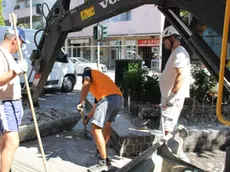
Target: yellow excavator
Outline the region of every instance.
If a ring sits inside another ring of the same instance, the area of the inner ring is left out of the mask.
[[[86,27],[135,8],[148,4],[154,4],[165,16],[167,21],[176,28],[182,37],[184,42],[189,48],[192,54],[199,58],[213,76],[219,81],[216,113],[220,122],[229,127],[230,123],[221,113],[222,103],[223,85],[230,91],[230,70],[227,70],[226,60],[227,46],[230,41],[229,29],[230,13],[230,0],[87,0],[85,3],[70,10],[70,4],[71,0],[57,0],[53,6],[49,11],[48,15],[44,16],[46,20],[46,26],[42,29],[37,31],[44,31],[40,43],[36,43],[37,49],[32,53],[31,58],[34,70],[41,75],[40,81],[32,85],[33,101],[36,103],[43,89],[44,85],[58,55],[69,32],[79,32]],[[117,172],[128,172],[149,171],[156,172],[173,170],[172,166],[184,166],[173,171],[196,172],[206,171],[177,158],[167,149],[166,143],[175,133],[185,134],[183,127],[178,127],[178,129],[172,133],[168,134],[165,138],[155,144],[122,168]],[[217,33],[222,39],[222,44],[221,54],[220,58],[204,40],[199,32],[200,21]],[[190,26],[185,23],[177,11],[180,10],[186,11],[193,16]],[[230,152],[227,148],[226,157],[226,161],[225,172],[230,172]],[[159,157],[163,158],[167,165],[156,165],[160,162]],[[40,7],[40,13],[44,15],[43,9],[44,3]]]

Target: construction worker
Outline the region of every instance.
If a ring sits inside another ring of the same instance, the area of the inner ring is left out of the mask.
[[[106,75],[96,70],[91,69],[87,67],[84,71],[82,78],[83,78],[83,86],[82,86],[80,102],[77,106],[78,109],[82,109],[84,106],[85,100],[89,90],[95,98],[94,105],[91,111],[85,119],[86,124],[92,117],[92,134],[95,140],[97,148],[100,154],[98,166],[101,167],[110,165],[110,161],[107,154],[106,149],[106,145],[110,138],[111,132],[111,124],[115,119],[118,114],[121,110],[123,106],[123,99],[122,94],[120,90],[112,80]]]
[[[1,172],[9,172],[12,162],[13,157],[16,150],[19,145],[19,126],[21,122],[23,114],[23,108],[21,100],[21,87],[20,83],[19,74],[26,72],[28,69],[28,65],[26,60],[20,61],[18,64],[13,58],[12,54],[15,54],[18,50],[18,46],[15,33],[14,34],[14,29],[10,27],[5,33],[3,42],[0,45],[0,95],[1,104],[0,107],[0,130],[2,134],[0,147],[1,151]],[[22,29],[18,28],[18,32],[20,47],[24,43],[29,43],[25,38],[25,34]]]
[[[164,69],[161,74],[159,84],[160,84],[161,98],[161,127],[165,135],[169,132],[172,132],[177,127],[178,121],[181,111],[183,107],[185,98],[190,96],[190,58],[188,53],[185,48],[181,44],[181,39],[180,35],[173,26],[168,26],[163,32],[163,44],[165,48],[171,51],[170,56],[166,64]],[[189,160],[186,156],[182,150],[180,152],[180,157],[185,161],[189,162]]]
[[[171,54],[160,77],[160,82],[159,80],[160,85],[161,97],[161,116],[162,126],[166,134],[174,130],[177,126],[178,121],[184,102],[185,98],[190,96],[190,58],[188,53],[185,48],[181,45],[181,41],[180,43],[181,38],[179,34],[173,26],[168,26],[163,32],[163,44],[165,48],[171,51]]]

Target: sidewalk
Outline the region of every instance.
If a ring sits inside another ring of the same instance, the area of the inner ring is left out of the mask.
[[[74,129],[73,130],[50,136],[42,138],[44,150],[46,155],[47,163],[48,168],[49,172],[59,172],[72,171],[83,172],[87,171],[87,167],[88,167],[97,163],[96,152],[96,148],[93,140],[89,140],[85,139],[81,129],[80,133]],[[17,150],[14,157],[13,168],[18,172],[41,172],[45,171],[44,168],[42,158],[39,152],[39,148],[37,140],[28,142],[24,143],[23,142]],[[115,155],[114,149],[108,148],[108,153],[112,160],[112,165],[116,167],[121,167],[131,160],[126,158],[121,158]]]

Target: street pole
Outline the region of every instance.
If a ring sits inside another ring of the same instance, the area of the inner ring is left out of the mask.
[[[98,33],[99,34],[97,34],[99,38],[98,40],[97,38],[97,67],[99,71],[100,69],[100,65],[99,67],[100,63],[100,40],[99,42],[100,38],[100,26],[98,22],[97,26],[98,30],[97,29]]]
[[[100,41],[98,39],[97,44],[97,57],[98,55],[97,60],[98,60],[97,63],[97,67],[99,71],[100,69],[99,70],[100,60]]]
[[[32,29],[32,0],[30,0],[30,29]]]

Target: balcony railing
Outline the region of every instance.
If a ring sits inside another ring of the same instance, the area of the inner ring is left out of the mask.
[[[26,7],[24,8],[14,8],[13,12],[17,15],[17,18],[26,18],[30,16],[30,8]],[[32,16],[40,16],[40,15],[36,13],[36,8],[34,5],[32,8]],[[4,17],[5,20],[9,20],[9,15],[7,15],[5,16]]]
[[[15,10],[19,9],[28,8],[30,7],[30,0],[24,0],[26,1],[22,1],[17,3],[16,4],[14,7]],[[37,2],[33,0],[32,2],[32,6],[36,6]]]

